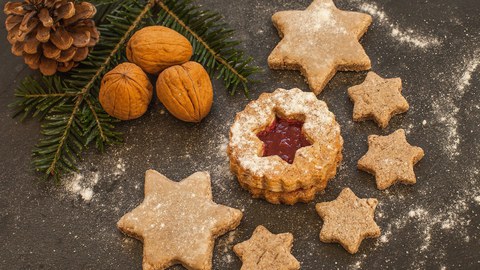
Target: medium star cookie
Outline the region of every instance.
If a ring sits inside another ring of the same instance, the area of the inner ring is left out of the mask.
[[[272,20],[282,39],[268,57],[268,63],[271,69],[288,69],[299,70],[305,76],[312,91],[318,95],[329,81],[335,74],[337,70],[352,70],[357,71],[370,69],[371,61],[358,41],[367,30],[372,21],[371,16],[363,13],[344,11],[337,9],[332,0],[316,0],[305,10],[280,11],[274,14]]]
[[[353,254],[357,252],[363,239],[370,238],[379,237],[381,233],[379,228],[374,220],[374,215],[375,209],[378,203],[377,199],[372,198],[364,199],[358,198],[349,188],[345,188],[335,200],[316,204],[316,210],[324,222],[320,234],[320,240],[327,243],[337,242],[341,244],[349,253]]]
[[[181,264],[189,269],[211,269],[214,239],[238,226],[242,217],[242,211],[214,203],[212,197],[210,175],[206,172],[198,172],[179,182],[172,181],[156,171],[148,170],[145,176],[145,197],[143,202],[137,207],[122,217],[118,222],[117,226],[123,232],[144,242],[143,257],[143,270],[150,270],[164,269],[174,264]]]
[[[405,98],[401,95],[402,87],[402,83],[400,78],[383,79],[374,72],[369,72],[364,82],[363,83],[349,88],[348,92],[350,99],[354,102],[353,117],[354,121],[363,121],[372,118],[381,128],[385,128],[393,115],[405,112],[409,109],[409,105]]]
[[[397,182],[401,182],[405,184],[416,184],[416,179],[413,167],[424,156],[424,152],[422,148],[413,146],[408,143],[403,129],[400,129],[387,136],[370,135],[368,138],[368,151],[358,162],[358,168],[374,175],[376,179],[377,189],[384,190]]]
[[[243,263],[241,269],[242,270],[268,270],[272,269],[293,270],[300,269],[300,264],[290,252],[293,244],[293,235],[289,233],[273,234],[264,227],[260,225],[254,230],[252,237],[248,240],[238,244],[233,247],[234,252],[240,257]]]

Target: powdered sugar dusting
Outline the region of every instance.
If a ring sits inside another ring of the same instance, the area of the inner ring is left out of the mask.
[[[83,174],[79,173],[74,173],[67,178],[64,182],[64,186],[66,191],[70,194],[76,196],[80,196],[83,200],[87,202],[91,200],[94,194],[93,189],[98,182],[99,178],[99,172],[88,172]]]
[[[442,94],[439,99],[435,97],[432,107],[434,113],[437,118],[437,122],[445,127],[446,131],[446,135],[445,150],[449,156],[454,157],[459,156],[459,147],[461,140],[458,130],[458,121],[457,116],[460,110],[460,109],[456,104],[461,101],[470,82],[473,73],[477,71],[480,61],[480,53],[478,51],[474,53],[472,58],[468,60],[464,60],[458,69],[461,70],[461,74],[457,75],[454,74],[454,78],[458,78],[456,82],[452,82],[450,87],[454,91],[447,92]]]
[[[309,21],[308,26],[300,29],[305,29],[308,31],[314,31],[312,32],[322,31],[322,29],[327,29],[332,32],[339,34],[345,34],[347,33],[344,27],[336,20],[334,15],[332,11],[334,7],[332,3],[321,3],[316,6],[312,11],[315,15],[310,17],[315,19]]]
[[[474,58],[468,62],[464,71],[458,83],[457,88],[459,94],[463,95],[465,91],[465,88],[470,85],[470,82],[472,75],[477,69],[480,64],[480,51],[476,51]]]
[[[381,10],[377,5],[369,3],[365,3],[360,1],[354,1],[359,4],[360,4],[359,9],[370,14],[375,17],[382,26],[387,27],[390,31],[390,36],[401,43],[405,43],[417,48],[424,49],[442,44],[439,38],[429,36],[425,36],[417,33],[412,29],[402,29],[398,24],[391,22],[391,20],[384,11]]]
[[[444,246],[437,245],[440,238],[451,234],[451,238],[461,241],[469,242],[470,238],[468,228],[472,225],[472,220],[468,214],[474,204],[479,203],[476,198],[480,196],[480,188],[476,182],[480,175],[478,169],[474,169],[466,173],[465,177],[466,181],[458,188],[456,196],[442,207],[438,208],[432,208],[428,202],[424,205],[418,204],[406,209],[395,212],[395,216],[389,217],[387,213],[377,209],[377,219],[382,220],[388,220],[388,223],[382,227],[382,236],[377,239],[374,249],[383,248],[387,248],[391,241],[395,241],[400,238],[411,238],[411,241],[417,245],[415,252],[411,254],[412,258],[412,263],[411,268],[420,269],[425,269],[428,259],[434,256],[437,261],[445,258],[447,252]],[[394,195],[390,196],[387,189],[387,195],[382,201],[383,204],[398,204],[403,202],[405,198]],[[437,190],[433,189],[425,191],[425,198],[436,195]],[[355,269],[359,269],[356,265],[361,265],[368,255],[350,266]],[[430,252],[435,247],[435,253]],[[376,254],[371,251],[367,254]]]

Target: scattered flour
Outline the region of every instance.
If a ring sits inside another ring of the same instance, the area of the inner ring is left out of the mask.
[[[416,206],[405,212],[396,214],[382,230],[382,235],[376,242],[374,249],[388,245],[389,241],[394,241],[398,238],[411,237],[418,237],[418,240],[412,238],[412,242],[420,241],[418,246],[412,258],[412,268],[417,268],[422,269],[426,267],[427,260],[433,255],[437,261],[443,259],[446,255],[447,251],[441,246],[435,246],[436,253],[431,253],[430,247],[433,247],[433,243],[445,234],[450,234],[455,235],[455,239],[462,239],[466,242],[470,241],[468,229],[473,221],[469,218],[467,213],[471,210],[470,206],[476,203],[480,204],[480,188],[476,182],[480,175],[480,170],[474,169],[464,175],[467,180],[463,186],[459,188],[456,197],[448,204],[438,209],[433,209],[427,206]],[[357,266],[362,264],[367,256],[351,265],[351,269],[361,269]],[[398,203],[400,199],[393,196],[389,196],[385,199],[389,201]],[[377,218],[384,219],[386,214],[380,211],[377,214]],[[413,226],[416,230],[411,230]]]
[[[472,75],[476,70],[480,64],[480,52],[476,52],[473,59],[468,62],[462,75],[458,83],[457,88],[459,94],[463,95],[465,91],[465,87],[469,86]]]
[[[480,203],[480,195],[476,196],[475,195],[474,199],[479,205]]]
[[[472,75],[477,69],[480,63],[480,50],[474,53],[472,58],[468,60],[464,60],[464,62],[459,69],[462,73],[453,77],[459,78],[456,82],[452,82],[451,87],[454,91],[446,92],[438,97],[432,97],[433,101],[432,105],[434,114],[437,118],[437,122],[444,126],[446,129],[446,142],[444,143],[446,152],[451,157],[455,157],[459,155],[459,150],[458,148],[461,142],[460,136],[458,132],[458,121],[457,116],[460,110],[460,108],[455,104],[462,100],[466,90],[466,87],[469,86]]]
[[[115,165],[115,169],[113,173],[116,177],[117,176],[124,174],[126,170],[126,168],[124,160],[121,158],[119,158],[117,164]]]
[[[84,174],[78,173],[73,173],[70,177],[65,180],[64,185],[67,192],[73,195],[77,196],[81,196],[82,199],[87,202],[91,200],[94,194],[93,187],[98,183],[99,179],[99,172],[89,172]]]
[[[439,39],[435,37],[431,37],[425,36],[418,34],[412,29],[403,29],[399,27],[396,23],[392,23],[391,20],[384,11],[381,10],[377,5],[360,1],[355,0],[354,2],[360,4],[359,8],[360,10],[368,13],[377,18],[378,22],[383,26],[389,28],[391,37],[392,37],[401,43],[406,43],[414,47],[422,49],[439,45],[441,43]]]

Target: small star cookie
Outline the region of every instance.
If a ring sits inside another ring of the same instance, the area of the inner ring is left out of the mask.
[[[279,11],[272,16],[273,23],[282,39],[268,57],[268,63],[271,69],[288,69],[299,70],[305,76],[312,91],[318,95],[329,81],[335,74],[337,70],[352,70],[357,71],[370,69],[371,61],[358,41],[367,30],[372,21],[371,15],[362,13],[345,11],[337,9],[332,0],[316,0],[305,10]]]
[[[348,91],[350,98],[354,103],[353,116],[354,121],[363,121],[372,118],[381,128],[385,128],[393,115],[405,112],[409,109],[409,105],[405,98],[401,95],[402,87],[402,83],[400,78],[383,79],[374,72],[369,72],[364,82],[363,83],[349,88]]]
[[[163,269],[178,263],[189,269],[211,269],[214,242],[216,237],[236,228],[239,224],[242,217],[242,211],[214,203],[212,197],[210,175],[206,172],[198,172],[179,182],[172,181],[156,171],[148,170],[145,176],[145,197],[143,202],[137,207],[122,217],[117,224],[118,228],[123,232],[144,242],[143,257],[143,270],[156,270]]]
[[[368,238],[374,238],[379,237],[381,233],[379,228],[374,220],[374,215],[375,209],[378,203],[377,199],[372,198],[364,199],[359,198],[348,188],[344,188],[336,200],[316,204],[316,209],[321,218],[323,219],[324,223],[320,232],[320,240],[327,243],[337,242],[341,244],[349,253],[353,254],[357,252],[363,239]]]
[[[368,138],[368,151],[358,162],[358,168],[374,175],[376,179],[377,188],[383,190],[398,182],[406,184],[416,184],[416,179],[413,167],[417,162],[423,158],[424,152],[422,148],[413,146],[408,143],[403,129],[400,129],[387,136],[370,135]]]
[[[252,237],[248,240],[238,244],[233,247],[234,252],[240,257],[243,263],[241,269],[242,270],[268,270],[272,269],[285,270],[295,270],[300,269],[300,263],[290,254],[293,243],[293,235],[289,233],[273,234],[264,227],[260,225],[254,230]]]

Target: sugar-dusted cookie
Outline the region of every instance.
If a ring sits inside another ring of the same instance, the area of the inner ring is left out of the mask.
[[[122,217],[117,225],[121,231],[144,242],[143,257],[143,270],[150,270],[164,269],[174,264],[181,264],[189,269],[211,269],[214,239],[238,226],[242,217],[242,211],[214,203],[212,197],[210,175],[206,172],[198,172],[179,182],[172,181],[156,171],[148,170],[145,176],[145,197],[143,202],[137,207]]]
[[[359,198],[348,188],[344,188],[336,200],[316,204],[316,210],[324,222],[320,234],[320,240],[327,243],[336,242],[340,243],[348,252],[352,254],[356,253],[363,239],[370,238],[379,237],[381,233],[379,228],[374,220],[374,215],[375,209],[378,203],[377,199],[372,198],[364,199]]]
[[[242,112],[237,113],[233,124],[230,130],[230,141],[227,149],[230,162],[231,171],[235,174],[242,187],[246,189],[255,197],[265,198],[268,202],[291,204],[311,201],[317,192],[325,189],[329,180],[334,177],[342,157],[343,140],[341,136],[339,124],[335,121],[335,116],[328,109],[326,103],[320,100],[311,92],[305,92],[296,88],[288,90],[279,88],[272,93],[264,93],[256,100],[249,103]]]
[[[354,103],[353,116],[354,121],[361,121],[372,118],[381,128],[385,128],[393,115],[405,112],[409,109],[409,105],[405,98],[401,95],[402,87],[402,83],[400,78],[383,79],[374,72],[369,72],[364,82],[363,83],[349,88],[348,91],[350,98]]]
[[[282,39],[268,57],[268,63],[271,69],[287,69],[300,70],[306,78],[311,89],[317,95],[321,92],[330,79],[334,76],[337,70],[352,70],[357,71],[370,69],[371,61],[358,41],[367,30],[372,21],[371,16],[363,13],[344,11],[337,9],[332,0],[315,0],[306,10],[279,11],[272,16],[273,23]]]
[[[370,135],[368,138],[368,151],[358,162],[358,168],[374,175],[376,179],[377,188],[383,190],[398,182],[406,184],[416,184],[416,178],[413,167],[424,156],[424,152],[422,148],[413,146],[408,143],[403,129],[400,129],[387,136]]]
[[[239,256],[243,263],[241,269],[242,270],[269,270],[273,269],[292,270],[300,269],[300,264],[290,252],[293,244],[293,235],[289,233],[273,234],[264,227],[260,225],[254,230],[252,237],[248,240],[238,244],[233,247],[234,252]]]

